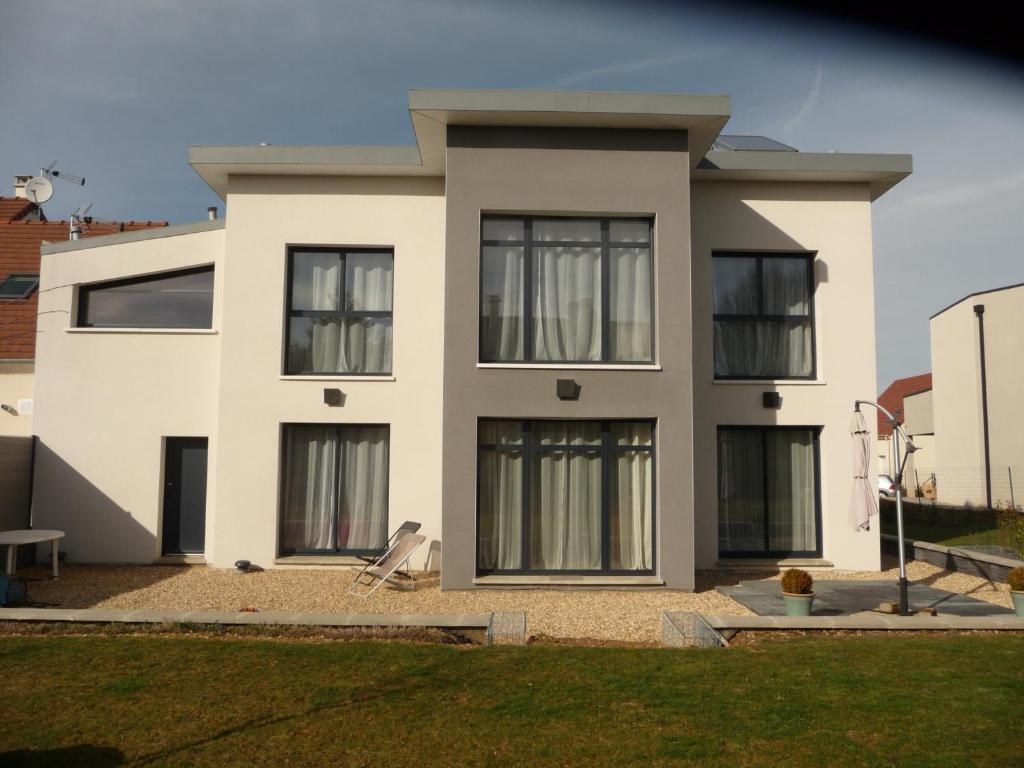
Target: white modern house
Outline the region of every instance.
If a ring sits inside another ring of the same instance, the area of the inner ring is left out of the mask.
[[[227,204],[224,219],[43,247],[35,392],[35,526],[66,530],[66,555],[76,562],[204,561],[224,568],[243,558],[268,568],[346,564],[376,550],[405,519],[423,523],[445,589],[552,583],[693,588],[695,568],[768,562],[869,570],[879,568],[878,531],[854,533],[846,523],[851,482],[848,422],[853,401],[875,391],[871,203],[912,171],[909,155],[807,154],[760,137],[720,136],[731,112],[728,96],[512,91],[411,91],[408,105],[417,144],[413,147],[271,146],[192,147],[189,163]]]

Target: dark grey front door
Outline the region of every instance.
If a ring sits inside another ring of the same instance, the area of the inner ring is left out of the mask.
[[[163,508],[163,555],[204,553],[205,532],[208,439],[192,437],[168,437],[166,441],[165,462],[165,482]]]

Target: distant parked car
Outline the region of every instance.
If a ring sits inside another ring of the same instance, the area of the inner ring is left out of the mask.
[[[888,497],[896,495],[896,485],[893,479],[888,474],[880,474],[878,477],[878,490],[880,495]]]

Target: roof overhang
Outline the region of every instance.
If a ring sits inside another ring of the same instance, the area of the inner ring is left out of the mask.
[[[687,130],[691,167],[696,167],[730,117],[730,98],[725,95],[649,94],[642,93],[508,90],[414,90],[409,92],[409,111],[417,143],[417,147],[369,146],[190,146],[188,162],[220,197],[226,197],[229,175],[309,175],[444,176],[448,125],[474,126],[663,129]]]
[[[865,183],[869,185],[872,200],[876,199],[912,173],[912,156],[903,154],[806,153],[801,152],[746,151],[711,151],[703,158],[692,174],[694,180],[731,180],[833,182],[848,182]]]

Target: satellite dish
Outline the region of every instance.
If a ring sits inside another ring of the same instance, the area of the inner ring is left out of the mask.
[[[51,182],[43,176],[37,176],[30,179],[26,184],[24,189],[26,197],[33,203],[40,204],[47,202],[53,196],[53,186]]]

